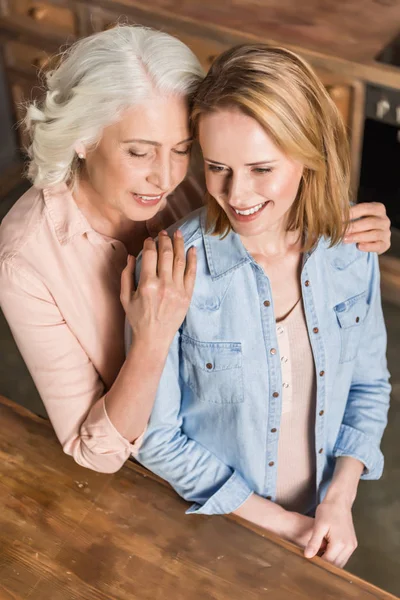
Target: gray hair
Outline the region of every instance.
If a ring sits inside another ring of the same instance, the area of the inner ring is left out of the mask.
[[[28,177],[35,186],[42,188],[73,180],[79,164],[75,150],[76,143],[81,143],[86,147],[94,146],[100,139],[104,128],[118,120],[125,109],[142,103],[155,91],[164,95],[178,95],[190,98],[205,75],[197,58],[185,44],[170,35],[142,26],[118,25],[112,29],[91,35],[77,42],[65,52],[58,67],[46,74],[46,96],[40,104],[34,102],[28,106],[24,123],[30,135]]]

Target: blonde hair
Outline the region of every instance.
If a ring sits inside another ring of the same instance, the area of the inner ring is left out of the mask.
[[[38,187],[45,187],[64,182],[72,183],[79,168],[79,162],[74,147],[80,142],[87,147],[95,145],[101,137],[104,128],[118,120],[125,109],[142,103],[154,92],[166,95],[179,95],[191,99],[204,75],[201,65],[191,50],[179,40],[167,34],[140,26],[118,25],[113,28],[90,36],[78,41],[62,55],[60,65],[46,74],[45,96],[42,102],[31,104],[27,109],[25,125],[30,135],[28,178]]]
[[[307,63],[291,51],[262,44],[245,44],[229,49],[219,56],[200,85],[193,101],[191,119],[193,129],[197,134],[200,116],[226,107],[237,108],[260,123],[276,145],[288,156],[301,162],[304,168],[297,196],[288,216],[287,229],[291,231],[299,231],[303,239],[303,251],[309,251],[322,236],[329,239],[332,246],[342,240],[344,233],[344,224],[349,218],[349,191],[350,169],[349,150],[346,131],[338,110],[319,79]],[[211,195],[207,193],[207,225],[212,234],[224,236],[230,231],[230,222],[222,209]]]

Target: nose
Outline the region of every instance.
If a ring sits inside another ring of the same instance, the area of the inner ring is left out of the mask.
[[[248,196],[249,186],[245,176],[241,176],[238,174],[233,174],[230,178],[225,181],[226,188],[225,192],[228,203],[232,206],[241,206],[243,201]]]
[[[155,161],[154,161],[151,167],[151,170],[147,178],[149,182],[157,187],[164,192],[170,189],[172,180],[173,179],[171,162],[168,157],[160,157]]]

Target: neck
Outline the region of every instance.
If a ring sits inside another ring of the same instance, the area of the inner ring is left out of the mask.
[[[252,236],[241,236],[241,240],[246,249],[253,255],[261,255],[272,258],[281,256],[297,248],[300,249],[300,241],[298,232],[286,231],[282,223],[279,223],[272,226],[261,234]]]
[[[147,237],[147,230],[145,222],[136,222],[131,220],[126,217],[116,208],[107,203],[102,196],[97,193],[83,175],[77,183],[76,189],[73,194],[74,199],[76,203],[93,229],[100,234],[121,241],[126,247],[129,253],[137,255],[142,247],[145,237]]]

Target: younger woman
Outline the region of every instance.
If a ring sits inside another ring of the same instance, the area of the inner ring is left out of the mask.
[[[207,514],[236,513],[306,548],[306,556],[312,556],[326,543],[325,559],[343,567],[356,546],[351,510],[360,476],[366,479],[379,479],[384,464],[379,444],[386,424],[390,388],[385,356],[386,335],[381,306],[377,256],[343,243],[344,223],[349,217],[349,158],[345,131],[337,110],[318,78],[304,61],[287,50],[260,45],[247,45],[228,50],[216,60],[195,97],[192,118],[203,152],[209,196],[207,208],[196,212],[181,227],[187,247],[197,248],[198,264],[197,277],[190,309],[170,349],[149,426],[138,454],[139,461],[170,482],[184,498],[195,503],[189,512]]]

